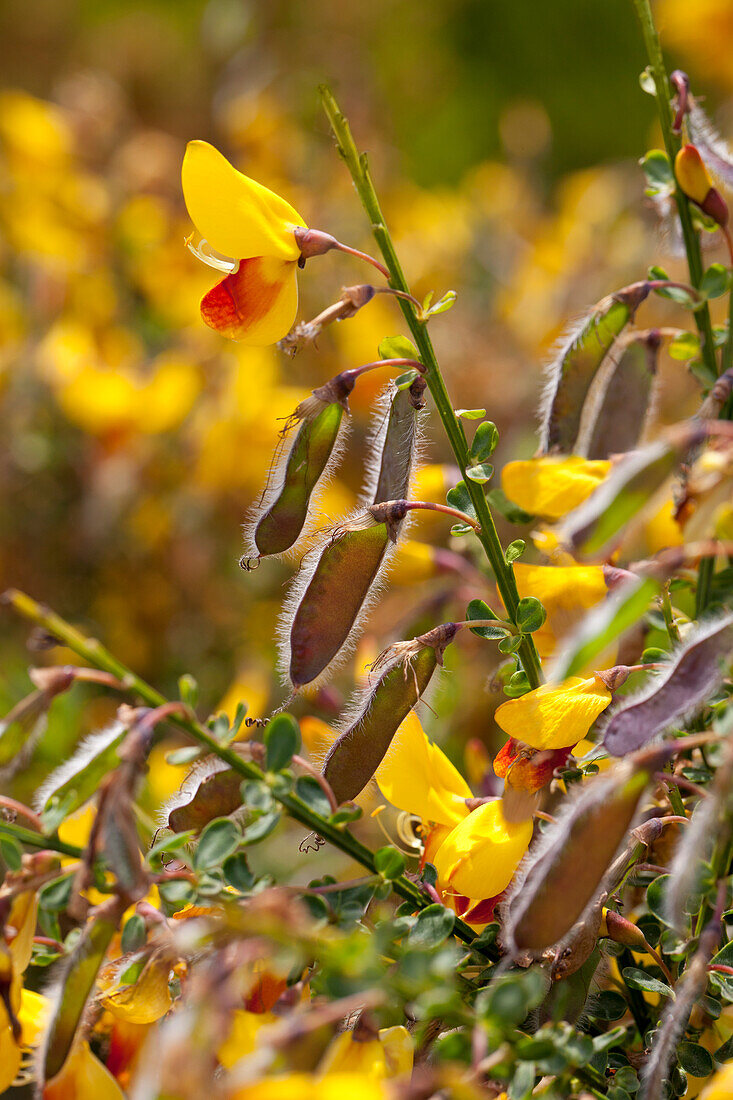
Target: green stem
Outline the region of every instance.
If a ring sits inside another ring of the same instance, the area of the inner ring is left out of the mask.
[[[672,131],[671,92],[659,38],[652,15],[650,0],[633,0],[640,23],[651,71],[655,86],[658,112],[666,152],[673,167],[676,155],[681,146],[681,138]],[[691,284],[699,290],[703,276],[703,264],[698,236],[694,228],[689,201],[677,185],[674,194],[686,251]],[[718,373],[712,327],[708,304],[704,303],[694,314],[702,345],[702,355],[712,383]]]
[[[429,389],[465,483],[481,529],[477,536],[481,542],[496,578],[497,585],[509,617],[515,625],[519,598],[513,570],[506,560],[491,512],[482,487],[468,478],[465,473],[471,465],[468,446],[463,429],[453,407],[427,330],[413,302],[400,297],[399,304],[419,352]],[[322,85],[320,91],[324,108],[337,141],[338,149],[350,173],[359,197],[370,220],[372,231],[390,274],[390,283],[393,288],[410,295],[410,289],[400,263],[369,172],[366,155],[358,152],[347,120],[341,111],[330,89]],[[526,675],[532,687],[538,687],[542,680],[541,665],[533,639],[525,634],[519,652]]]
[[[0,836],[9,836],[21,843],[37,849],[54,851],[72,858],[81,858],[83,854],[83,849],[66,843],[55,837],[42,834],[10,822],[2,821],[0,825]]]
[[[657,108],[666,151],[672,165],[681,146],[681,138],[673,133],[671,119],[671,93],[659,38],[652,15],[650,0],[633,0],[640,23],[656,91]],[[693,225],[690,202],[677,185],[674,195],[683,236],[691,282],[695,288],[700,289],[703,276],[703,266],[699,240]],[[709,307],[706,303],[694,313],[696,325],[701,339],[702,358],[711,385],[718,375],[713,333]],[[715,559],[705,557],[699,567],[696,594],[696,617],[700,616],[708,606]]]
[[[165,705],[168,700],[115,657],[96,639],[88,638],[53,611],[18,590],[8,590],[2,599],[24,618],[38,625],[92,666],[112,674],[149,706],[154,708]],[[346,830],[332,824],[293,793],[279,793],[273,790],[272,794],[289,816],[345,853],[372,873],[377,874],[373,852]],[[262,770],[232,750],[219,744],[209,731],[196,721],[177,714],[172,714],[166,719],[208,751],[227,763],[233,770],[248,779],[260,780],[264,778]],[[13,836],[32,846],[52,848],[71,856],[81,856],[81,850],[16,826],[12,826]],[[415,884],[402,876],[391,883],[395,892],[419,910],[432,903]],[[457,916],[453,933],[466,944],[472,944],[476,934]],[[0,822],[0,829],[9,827]]]

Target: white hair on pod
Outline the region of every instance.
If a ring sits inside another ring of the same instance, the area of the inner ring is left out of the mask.
[[[591,309],[569,321],[564,329],[553,345],[543,369],[543,382],[539,400],[538,415],[539,426],[538,430],[540,452],[546,452],[549,441],[550,416],[555,398],[561,381],[564,361],[593,317],[598,315],[604,301],[593,305]]]
[[[283,488],[286,471],[291,451],[300,427],[305,423],[313,404],[322,406],[313,413],[314,418],[326,408],[327,404],[312,396],[306,399],[299,408],[305,406],[305,416],[293,425],[291,439],[286,435],[280,437],[271,465],[268,471],[266,484],[258,502],[252,504],[242,524],[244,547],[243,558],[259,559],[260,554],[255,541],[256,530],[261,520],[278,498]],[[306,518],[300,534],[291,547],[279,554],[264,555],[273,560],[291,558],[314,533],[319,525],[316,509],[326,489],[332,480],[345,452],[351,426],[350,413],[344,410],[331,452],[324,468],[309,498]]]
[[[300,603],[315,573],[324,551],[341,529],[347,530],[365,526],[366,521],[371,519],[365,509],[375,502],[373,498],[379,481],[383,447],[387,431],[392,400],[398,391],[391,381],[378,397],[368,443],[363,487],[359,498],[362,505],[314,538],[313,543],[302,559],[284,601],[276,629],[279,646],[278,666],[284,684],[290,687],[291,632]],[[387,584],[389,568],[397,548],[406,535],[411,519],[409,511],[399,525],[396,543],[388,540],[383,557],[344,643],[320,674],[304,687],[314,688],[325,682],[346,660],[353,651],[362,632],[365,618]],[[420,413],[415,409],[407,482],[409,495],[422,452],[423,434]]]
[[[690,109],[686,120],[691,141],[698,147],[707,168],[728,188],[733,188],[733,155],[730,148],[717,131],[709,117],[694,98],[690,96]]]
[[[221,772],[227,770],[231,766],[226,762],[213,754],[195,762],[184,778],[178,791],[169,797],[161,806],[158,813],[158,822],[161,827],[168,827],[169,818],[172,811],[188,804],[193,798],[204,781]]]
[[[80,742],[74,753],[48,776],[38,788],[34,797],[34,807],[38,813],[42,811],[52,796],[78,774],[97,756],[124,736],[128,728],[124,723],[116,720],[107,727],[87,736]]]

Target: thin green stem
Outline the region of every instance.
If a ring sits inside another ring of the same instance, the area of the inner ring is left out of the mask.
[[[55,837],[42,834],[10,822],[0,821],[0,836],[8,836],[27,846],[43,850],[54,851],[72,858],[81,858],[84,850],[74,845],[68,844]]]
[[[671,92],[659,38],[653,18],[650,0],[633,0],[640,23],[650,67],[655,86],[659,119],[666,151],[672,165],[681,146],[681,138],[672,131]],[[703,274],[703,263],[698,236],[694,228],[689,200],[677,185],[674,195],[686,251],[691,284],[698,290],[701,286]],[[701,308],[695,311],[695,320],[701,338],[703,359],[712,382],[718,374],[710,312],[706,302]]]
[[[670,596],[669,585],[665,584],[662,590],[661,597],[661,608],[667,631],[670,642],[674,645],[678,645],[681,640],[679,630],[675,621],[673,609]]]
[[[138,676],[105,648],[98,640],[87,637],[52,610],[40,604],[25,593],[9,589],[2,599],[25,619],[36,624],[92,666],[112,674],[147,705],[156,708],[169,702],[162,694]],[[272,794],[289,816],[355,860],[373,874],[377,874],[373,852],[348,832],[314,811],[298,795],[272,790]],[[263,780],[264,774],[257,765],[244,759],[232,750],[218,743],[208,730],[196,721],[177,714],[170,714],[167,720],[208,751],[227,763],[233,770],[247,779]],[[12,828],[13,836],[34,847],[47,847],[75,857],[81,856],[81,850],[26,829],[0,823],[0,830]],[[429,905],[431,900],[403,875],[391,882],[395,892],[419,910]],[[472,944],[476,934],[457,916],[453,933],[466,944]]]
[[[509,617],[515,625],[519,598],[512,566],[507,562],[486,497],[481,486],[468,478],[465,473],[471,465],[466,437],[449,396],[429,334],[413,302],[406,298],[399,298],[399,304],[424,364],[426,381],[463,478],[481,528],[477,534],[496,578],[497,585]],[[359,197],[370,220],[372,232],[388,268],[392,287],[410,295],[410,289],[399,260],[369,172],[366,154],[359,154],[348,123],[329,88],[322,86],[320,91],[324,108],[337,142],[338,149],[350,173]],[[525,634],[518,652],[531,687],[537,687],[542,681],[541,665],[533,639]]]
[[[640,23],[656,92],[657,107],[666,151],[672,165],[681,146],[681,138],[672,131],[671,92],[659,38],[652,14],[650,0],[633,0]],[[697,289],[702,285],[703,265],[699,240],[693,224],[690,202],[677,185],[674,194],[686,251],[691,284]],[[709,308],[707,303],[693,313],[701,340],[702,357],[710,383],[714,382],[718,374],[712,325]],[[696,613],[698,617],[704,612],[709,602],[714,560],[706,557],[700,564],[696,594]]]

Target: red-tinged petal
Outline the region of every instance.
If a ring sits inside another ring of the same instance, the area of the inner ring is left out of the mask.
[[[296,263],[268,257],[257,257],[241,261],[238,271],[226,277],[204,296],[201,303],[201,313],[205,323],[227,337],[252,346],[265,346],[275,343],[288,333],[294,322],[298,303]]]
[[[472,908],[465,913],[463,919],[472,925],[477,925],[490,923],[494,918],[495,909],[498,903],[504,898],[506,891],[502,892],[490,898],[484,899],[475,904]]]
[[[494,772],[500,778],[504,778],[508,784],[515,788],[533,792],[542,788],[551,780],[555,769],[563,765],[571,751],[571,747],[554,750],[539,751],[520,746],[516,740],[510,738],[497,755],[494,761]]]
[[[287,979],[277,977],[267,970],[257,976],[255,983],[246,998],[245,1007],[248,1012],[259,1014],[269,1012],[287,988]]]

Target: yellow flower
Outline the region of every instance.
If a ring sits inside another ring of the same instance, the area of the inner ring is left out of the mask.
[[[502,488],[506,495],[517,505],[531,514],[557,520],[580,505],[605,478],[610,468],[610,462],[603,460],[590,460],[574,455],[566,457],[543,456],[529,460],[510,462],[502,469]]]
[[[541,658],[547,657],[554,652],[558,640],[569,633],[583,620],[585,612],[599,604],[609,593],[601,566],[542,566],[517,563],[514,567],[515,576],[520,597],[535,597],[541,601],[547,613],[547,619],[543,625],[533,636]]]
[[[417,815],[426,823],[435,823],[452,827],[469,814],[464,800],[473,796],[469,786],[441,749],[427,738],[416,715],[412,711],[400,726],[389,750],[376,772],[375,778],[382,792],[389,801],[401,810]]]
[[[10,1088],[20,1069],[23,1050],[27,1050],[37,1042],[45,1026],[49,1010],[49,1001],[39,994],[21,988],[21,980],[19,972],[13,981],[10,993],[10,1002],[21,1029],[20,1042],[16,1042],[5,1005],[0,1002],[0,1094],[5,1095],[5,1090]]]
[[[574,745],[585,737],[596,719],[611,701],[611,693],[599,676],[589,678],[571,677],[558,685],[544,684],[520,697],[503,703],[496,711],[495,718],[501,729],[515,739],[539,750],[552,750]]]
[[[153,956],[146,964],[137,980],[129,985],[116,985],[106,990],[101,1003],[113,1016],[128,1023],[141,1025],[154,1023],[168,1012],[172,1004],[168,979],[170,968],[169,962],[165,958]]]
[[[500,894],[509,884],[532,838],[533,823],[531,818],[518,823],[509,822],[505,819],[501,802],[497,800],[478,807],[453,829],[437,851],[434,861],[439,880],[445,890],[450,890],[471,898],[489,898]]]
[[[407,1075],[412,1071],[414,1050],[410,1034],[403,1025],[379,1030],[378,1037],[362,1040],[355,1038],[353,1031],[346,1031],[336,1036],[328,1046],[319,1064],[319,1073],[324,1074],[355,1072],[376,1078],[388,1078]]]
[[[260,1030],[276,1022],[277,1018],[271,1012],[261,1013],[254,1013],[239,1008],[232,1015],[230,1029],[226,1039],[220,1045],[217,1050],[217,1057],[222,1066],[228,1069],[232,1068],[239,1060],[253,1053],[257,1046]]]
[[[722,1068],[715,1073],[706,1087],[700,1094],[700,1100],[729,1100],[733,1093],[733,1061],[725,1064]]]
[[[416,716],[412,714],[402,724],[385,759],[378,769],[375,777],[383,793],[396,807],[421,817],[424,833],[424,860],[432,862],[438,873],[437,890],[447,904],[451,904],[470,921],[470,911],[474,903],[493,899],[507,887],[532,837],[532,819],[514,825],[505,820],[500,802],[487,803],[470,812],[466,804],[472,793],[466,782],[441,750],[426,737]],[[482,923],[491,918],[489,914],[476,922]]]
[[[240,173],[209,143],[197,140],[188,143],[182,167],[182,186],[188,212],[202,239],[196,250],[198,257],[228,274],[202,299],[201,310],[205,322],[229,338],[260,346],[275,343],[289,331],[296,317],[298,298],[296,273],[300,252],[294,230],[305,225],[301,217],[288,203],[273,192]]]
[[[43,1100],[125,1100],[123,1093],[113,1076],[92,1052],[87,1041],[77,1040],[61,1070],[52,1080],[45,1085],[43,1092]]]
[[[351,1100],[387,1100],[389,1095],[388,1088],[384,1081],[358,1072],[342,1072],[321,1077],[300,1073],[292,1073],[279,1077],[267,1077],[252,1082],[229,1094],[228,1100],[292,1100],[296,1097],[300,1100],[344,1100],[344,1096]]]
[[[686,144],[678,152],[675,159],[675,175],[682,191],[690,198],[699,205],[703,205],[708,194],[713,185],[711,179],[696,147],[691,144]]]

